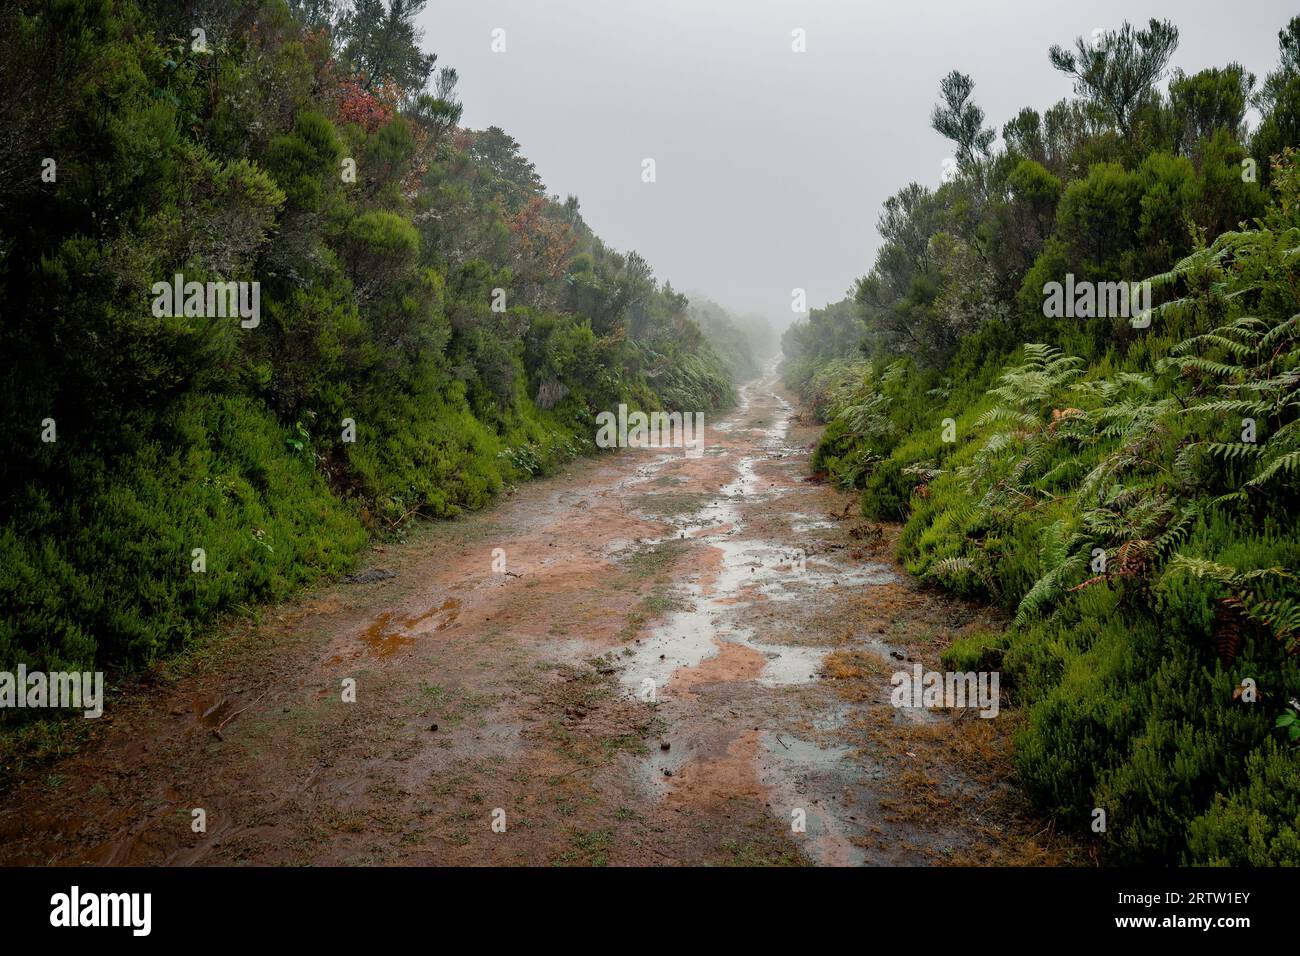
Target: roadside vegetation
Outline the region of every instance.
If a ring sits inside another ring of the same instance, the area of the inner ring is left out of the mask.
[[[375,535],[397,535],[416,517],[441,518],[482,506],[503,490],[594,449],[595,414],[626,401],[632,408],[708,411],[732,402],[732,374],[753,368],[746,344],[722,318],[703,328],[689,317],[689,304],[636,253],[612,250],[584,223],[577,198],[551,196],[517,142],[502,129],[463,129],[456,72],[422,51],[414,20],[423,2],[224,0],[194,8],[152,0],[19,0],[0,9],[0,355],[0,669],[140,668],[179,648],[223,613],[282,598],[306,583],[342,572]],[[180,273],[187,281],[258,282],[261,320],[250,328],[231,317],[154,315],[151,287]]]
[[[1008,631],[965,638],[949,650],[945,664],[957,670],[1001,670],[1003,693],[1028,712],[1015,763],[1024,788],[1065,829],[1097,840],[1109,863],[1300,864],[1300,402],[1300,37],[1300,17],[1280,31],[1280,63],[1260,82],[1237,64],[1167,74],[1178,31],[1166,21],[1122,29],[1048,53],[1052,65],[1075,78],[1076,95],[1045,110],[1026,108],[1003,126],[1001,147],[974,99],[974,82],[956,71],[943,79],[931,124],[953,142],[954,174],[936,189],[909,184],[887,202],[878,222],[883,246],[851,298],[811,314],[784,336],[784,378],[827,425],[813,467],[860,494],[865,516],[905,522],[899,549],[909,569],[941,587],[999,604],[1015,617]],[[1150,312],[1057,319],[1044,306],[1050,283],[1150,282]]]

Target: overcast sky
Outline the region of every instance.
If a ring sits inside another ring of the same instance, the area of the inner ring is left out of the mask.
[[[552,194],[577,194],[586,220],[606,242],[621,250],[637,249],[675,288],[702,293],[739,312],[758,312],[783,325],[790,320],[791,289],[805,288],[812,308],[840,299],[855,279],[869,270],[878,242],[875,224],[883,200],[910,181],[938,185],[949,146],[928,124],[941,76],[955,68],[972,75],[987,124],[998,129],[1024,105],[1043,110],[1071,92],[1070,81],[1049,66],[1047,48],[1122,23],[1169,17],[1182,33],[1173,65],[1190,72],[1236,60],[1261,79],[1277,63],[1277,33],[1298,6],[1278,0],[1048,2],[932,0],[432,0],[420,18],[425,47],[459,72],[466,127],[501,126],[518,140]],[[806,30],[806,53],[792,53],[792,30]],[[655,159],[657,182],[641,182],[644,158]],[[506,52],[491,52],[493,29],[505,30]]]

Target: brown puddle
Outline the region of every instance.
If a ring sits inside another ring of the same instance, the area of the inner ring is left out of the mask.
[[[216,698],[205,697],[195,699],[192,706],[194,715],[203,726],[214,727],[219,726],[230,712],[234,701],[228,697]]]
[[[413,644],[417,635],[413,630],[436,615],[443,614],[443,618],[435,624],[434,629],[439,631],[447,629],[455,623],[460,613],[460,600],[448,597],[442,604],[434,606],[422,614],[400,618],[392,612],[383,612],[361,634],[361,640],[379,657],[389,657],[405,647]]]
[[[389,625],[394,615],[390,612],[382,612],[373,623],[362,632],[361,637],[362,641],[379,656],[384,657],[390,656],[402,648],[414,643],[413,637]],[[398,628],[405,626],[399,623]]]

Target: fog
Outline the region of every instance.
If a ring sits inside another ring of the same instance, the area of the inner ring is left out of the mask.
[[[949,144],[928,125],[941,76],[955,68],[972,75],[987,124],[998,129],[1024,105],[1043,110],[1071,92],[1071,81],[1048,64],[1047,48],[1122,23],[1169,17],[1181,30],[1180,44],[1172,65],[1190,72],[1236,60],[1261,78],[1277,62],[1277,33],[1295,9],[1280,0],[1233,5],[1195,0],[1173,3],[1103,2],[1048,6],[1026,2],[972,4],[963,0],[903,4],[822,0],[783,2],[672,0],[601,2],[594,0],[433,0],[421,17],[425,47],[459,72],[466,127],[500,126],[516,138],[552,193],[579,196],[584,216],[599,235],[619,249],[636,249],[678,289],[697,290],[735,311],[763,314],[780,326],[791,320],[791,289],[805,288],[810,308],[836,301],[870,267],[878,240],[874,226],[882,201],[910,181],[938,185]],[[642,182],[642,160],[655,159],[656,182]],[[793,30],[805,30],[806,53],[792,52]],[[504,29],[505,52],[492,53],[492,33]]]

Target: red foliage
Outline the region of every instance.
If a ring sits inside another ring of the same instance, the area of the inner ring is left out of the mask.
[[[391,121],[396,112],[396,106],[399,96],[398,90],[390,85],[381,84],[376,91],[366,90],[356,79],[348,79],[341,82],[335,96],[338,121],[357,123],[370,134]]]
[[[561,222],[547,213],[552,211],[542,197],[536,195],[507,222],[512,235],[515,253],[524,267],[524,273],[554,278],[562,275],[576,242],[568,223]]]

